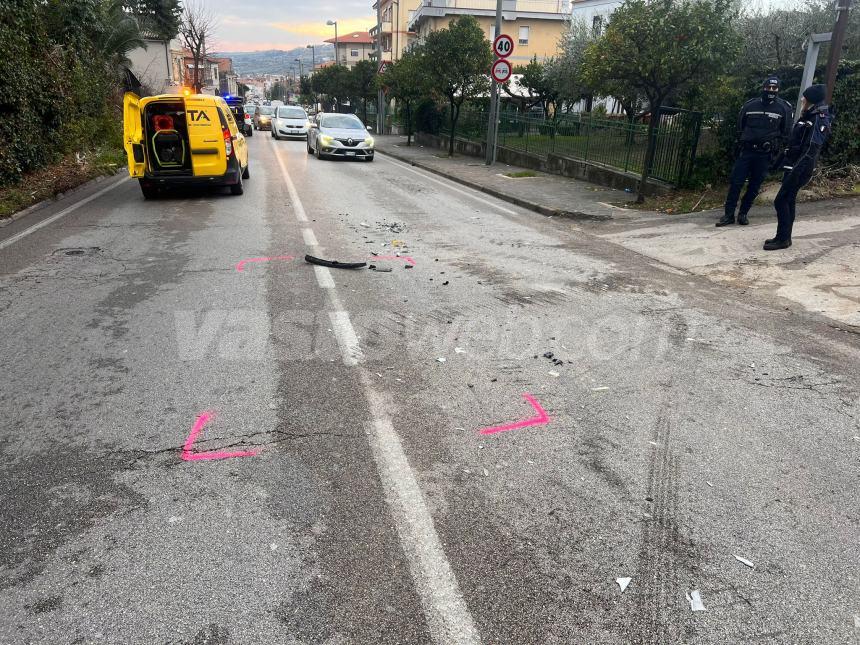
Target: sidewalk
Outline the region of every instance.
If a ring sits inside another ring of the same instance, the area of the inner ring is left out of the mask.
[[[503,164],[487,167],[479,157],[460,156],[450,159],[445,151],[415,145],[407,148],[404,137],[386,136],[377,138],[377,147],[380,152],[531,210],[544,214],[591,221],[588,232],[650,258],[667,267],[732,287],[767,292],[792,303],[811,313],[822,315],[852,330],[860,328],[860,198],[847,198],[799,204],[792,249],[778,252],[763,252],[761,243],[775,232],[775,214],[772,204],[756,205],[750,212],[751,225],[717,228],[713,225],[722,213],[718,210],[678,215],[613,207],[611,203],[624,203],[635,198],[631,194],[573,179],[535,172],[536,176],[516,179],[505,176],[525,169]]]
[[[407,147],[405,136],[384,135],[375,137],[377,151],[519,206],[545,215],[587,220],[640,219],[648,215],[646,211],[630,211],[610,205],[634,200],[635,195],[618,190],[600,186],[583,181],[497,163],[489,168],[481,158],[459,155],[449,159],[445,151],[417,145],[414,141],[412,146]],[[536,176],[513,178],[505,174],[519,172],[532,173]]]

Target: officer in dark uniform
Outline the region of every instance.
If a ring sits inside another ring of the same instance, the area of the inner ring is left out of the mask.
[[[800,118],[793,128],[788,147],[784,153],[783,164],[784,174],[781,188],[774,201],[778,222],[776,237],[765,241],[764,250],[778,250],[790,247],[793,224],[795,219],[795,205],[798,192],[811,178],[822,148],[830,136],[832,125],[832,110],[825,104],[827,88],[823,85],[813,85],[804,91]]]
[[[770,76],[764,82],[761,97],[753,99],[744,104],[738,116],[738,129],[740,136],[741,151],[730,176],[730,185],[725,204],[725,214],[715,225],[719,227],[735,224],[735,211],[740,193],[745,182],[749,180],[748,186],[741,202],[737,220],[740,225],[749,224],[747,215],[771,166],[772,156],[781,148],[791,129],[793,112],[791,106],[778,96],[779,88],[779,79],[775,76]]]

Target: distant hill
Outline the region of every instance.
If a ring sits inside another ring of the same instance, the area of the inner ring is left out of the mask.
[[[239,75],[258,74],[286,74],[293,71],[298,71],[299,64],[294,61],[300,57],[306,70],[311,68],[312,60],[312,50],[305,48],[296,48],[289,50],[275,50],[244,52],[220,52],[216,55],[232,58],[234,68]],[[316,61],[318,65],[325,59],[334,59],[334,45],[327,44],[315,47],[316,55]]]

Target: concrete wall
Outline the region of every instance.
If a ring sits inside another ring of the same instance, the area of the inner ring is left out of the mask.
[[[173,85],[173,68],[170,53],[170,44],[164,41],[146,40],[147,49],[139,48],[129,52],[128,57],[131,62],[131,70],[144,86],[155,93],[162,93]]]
[[[497,160],[502,163],[586,181],[592,183],[622,190],[627,189],[636,191],[640,180],[638,175],[620,170],[568,157],[551,154],[546,159],[519,151],[500,147],[497,152]],[[456,138],[455,143],[455,152],[466,155],[485,158],[485,144]],[[421,145],[447,150],[449,138],[444,135],[431,135],[424,133],[418,133],[415,140]],[[654,180],[650,180],[646,194],[665,194],[673,190],[670,185]]]

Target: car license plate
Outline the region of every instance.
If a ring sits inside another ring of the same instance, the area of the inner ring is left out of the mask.
[[[353,151],[348,151],[344,154],[346,154],[346,156],[354,156],[357,154]]]

